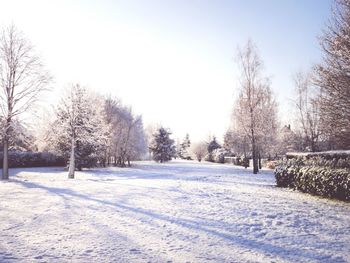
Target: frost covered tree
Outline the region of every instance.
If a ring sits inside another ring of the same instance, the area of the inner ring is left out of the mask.
[[[32,151],[36,150],[35,145],[35,139],[33,135],[33,131],[29,129],[29,127],[22,122],[18,121],[17,119],[13,119],[12,122],[9,132],[10,135],[8,143],[9,151]],[[2,149],[3,147],[3,141],[1,141],[0,145]],[[0,126],[1,131],[5,130],[1,126]],[[3,120],[0,123],[4,124]]]
[[[139,160],[143,158],[147,152],[147,142],[145,132],[143,126],[142,116],[137,116],[133,121],[130,131],[129,138],[129,140],[126,146],[126,157],[128,164],[129,167],[130,165],[130,161],[135,160]]]
[[[190,139],[189,138],[189,134],[186,134],[186,135],[183,141],[180,145],[179,152],[178,151],[178,156],[182,159],[190,160],[191,158],[191,157],[189,153],[189,149],[191,145]]]
[[[150,150],[152,151],[153,157],[154,160],[161,163],[168,161],[169,161],[176,156],[176,151],[174,143],[174,140],[170,138],[171,132],[162,127],[153,135],[153,139],[150,146]]]
[[[267,150],[264,148],[275,143],[272,141],[276,138],[277,124],[277,106],[270,87],[270,82],[268,78],[262,76],[263,64],[253,43],[249,40],[244,49],[239,49],[238,54],[238,62],[241,72],[239,95],[234,105],[233,114],[232,125],[235,131],[240,134],[242,138],[248,139],[250,145],[250,149],[253,161],[253,173],[257,173],[259,169],[259,161],[260,153]]]
[[[148,150],[148,159],[151,160],[152,158],[152,152],[149,147],[151,143],[153,140],[153,136],[161,126],[161,125],[153,123],[149,124],[148,124],[145,129],[145,133]],[[180,143],[177,140],[176,152],[178,152],[179,147],[177,147]]]
[[[207,149],[207,144],[204,142],[200,142],[192,144],[191,149],[192,152],[195,156],[198,161],[201,162],[204,158],[208,152]]]
[[[228,129],[224,136],[224,143],[223,147],[228,151],[238,156],[242,156],[247,157],[247,153],[249,152],[250,148],[250,143],[248,137],[243,133],[241,133],[237,131],[232,128]]]
[[[105,120],[108,127],[108,145],[105,156],[107,164],[113,163],[124,168],[127,162],[130,166],[130,161],[140,159],[147,153],[147,138],[143,127],[142,116],[134,116],[130,107],[124,107],[119,100],[111,98],[107,98],[105,102]]]
[[[56,111],[57,116],[52,126],[51,141],[56,149],[64,156],[69,157],[69,163],[68,178],[74,178],[76,168],[80,170],[84,166],[90,166],[98,162],[101,158],[106,147],[107,141],[104,124],[102,120],[101,104],[95,95],[90,94],[86,89],[78,84],[76,84],[66,91]]]
[[[71,177],[75,169],[81,170],[83,167],[104,166],[112,164],[125,167],[127,163],[130,167],[131,161],[141,159],[147,152],[147,141],[143,126],[142,117],[134,115],[130,107],[126,107],[116,98],[104,97],[93,93],[79,85],[73,85],[62,97],[61,102],[57,108],[54,120],[46,121],[42,124],[44,132],[40,132],[42,139],[37,139],[41,149],[54,152],[65,157],[66,160],[70,160],[70,173]]]
[[[129,116],[133,117],[125,122],[124,123],[124,127],[122,135],[119,139],[120,139],[120,143],[119,156],[118,154],[119,160],[119,166],[124,167],[128,162],[128,166],[130,166],[130,161],[142,158],[142,155],[145,154],[146,148],[146,143],[143,128],[142,120],[141,116],[135,117],[132,115]]]
[[[312,84],[310,75],[302,72],[298,72],[294,77],[296,96],[295,104],[297,111],[297,122],[299,125],[299,129],[301,132],[303,141],[302,144],[302,150],[306,151],[305,150],[314,152],[319,149],[319,140],[321,135],[320,126],[320,114],[319,91]]]
[[[350,59],[350,0],[336,0],[332,19],[321,38],[321,45],[323,52],[323,60],[320,64],[316,66],[316,75],[315,82],[320,87],[321,93],[320,105],[321,125],[322,130],[331,142],[332,148],[345,149],[350,149]]]
[[[8,179],[8,156],[9,142],[12,135],[11,132],[15,127],[13,127],[14,119],[19,115],[28,110],[34,104],[37,99],[39,94],[46,89],[51,80],[50,76],[43,66],[38,56],[35,54],[33,46],[15,26],[12,25],[2,30],[0,37],[0,88],[1,86],[0,98],[1,118],[3,121],[2,130],[3,144],[3,160],[2,179]]]
[[[177,137],[175,146],[176,154],[175,159],[178,158],[182,158],[180,157],[181,153],[181,145],[179,137],[178,139]]]

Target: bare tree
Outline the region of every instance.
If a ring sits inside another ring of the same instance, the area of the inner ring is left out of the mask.
[[[208,152],[207,148],[207,143],[203,142],[199,142],[192,144],[191,149],[191,150],[196,157],[196,158],[200,163],[204,158],[205,156]]]
[[[142,118],[141,116],[134,116],[131,107],[126,107],[118,100],[110,98],[105,99],[105,120],[109,129],[108,134],[108,145],[105,159],[107,163],[114,162],[114,164],[122,167],[126,167],[126,162],[130,165],[130,160],[140,159],[144,155],[147,148],[146,136],[144,132]]]
[[[18,31],[13,24],[3,30],[0,37],[0,84],[1,86],[0,101],[1,114],[4,121],[3,130],[3,146],[4,144],[2,179],[8,179],[8,153],[10,133],[14,118],[29,109],[37,99],[39,94],[47,88],[51,78],[47,71],[44,69],[39,57],[35,55],[33,47],[27,39],[23,36],[22,32]]]
[[[308,150],[314,152],[320,149],[319,148],[318,144],[320,136],[320,120],[319,97],[319,93],[317,89],[312,86],[311,78],[310,74],[306,74],[300,71],[294,77],[296,96],[295,105],[297,109],[298,114],[297,121],[299,124],[303,137],[304,141],[303,146],[304,150]]]
[[[267,134],[269,134],[277,128],[276,119],[276,104],[273,98],[268,78],[262,77],[261,73],[263,68],[262,62],[253,43],[249,40],[243,50],[239,50],[238,55],[238,62],[241,70],[240,87],[240,92],[234,107],[233,116],[233,125],[235,130],[242,135],[243,138],[248,138],[250,143],[253,162],[253,173],[257,173],[259,169],[258,162],[259,152],[262,151],[262,147]]]
[[[237,155],[247,157],[247,152],[248,152],[250,148],[250,144],[249,140],[245,134],[239,132],[236,125],[236,127],[232,127],[227,130],[224,136],[224,145],[223,145],[226,150]]]
[[[316,84],[320,87],[321,91],[320,109],[321,115],[321,126],[322,130],[331,142],[331,148],[350,149],[350,59],[350,0],[336,0],[332,19],[321,38],[321,45],[323,52],[323,61],[316,66]]]

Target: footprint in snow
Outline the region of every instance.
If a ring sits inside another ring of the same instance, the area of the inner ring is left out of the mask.
[[[267,215],[266,218],[273,219],[274,219],[278,216],[276,215]]]
[[[138,249],[132,248],[134,249],[130,249],[129,251],[134,254],[140,254],[141,253]]]

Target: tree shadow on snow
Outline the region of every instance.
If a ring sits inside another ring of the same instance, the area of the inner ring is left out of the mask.
[[[31,182],[18,180],[14,179],[13,182],[28,188],[42,189],[52,194],[58,195],[64,199],[72,200],[72,198],[79,198],[88,201],[92,201],[101,205],[105,205],[132,213],[141,216],[151,217],[152,219],[156,219],[164,222],[177,225],[184,228],[191,229],[202,232],[209,235],[224,239],[241,247],[254,251],[258,251],[267,254],[276,256],[288,260],[295,260],[296,256],[300,261],[319,260],[329,259],[329,255],[321,254],[321,252],[310,249],[309,250],[290,247],[284,247],[271,244],[267,242],[249,239],[243,236],[239,236],[234,233],[228,233],[218,229],[213,229],[213,225],[206,224],[202,221],[200,222],[193,220],[181,218],[176,218],[141,208],[131,206],[120,203],[117,204],[109,201],[99,199],[67,189],[55,187],[50,187]]]

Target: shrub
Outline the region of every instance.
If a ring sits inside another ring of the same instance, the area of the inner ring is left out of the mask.
[[[289,187],[304,192],[331,198],[350,201],[350,154],[329,152],[327,153],[295,155],[293,159],[288,159],[279,163],[275,170],[276,183],[278,187]]]
[[[63,166],[65,165],[65,161],[63,157],[57,156],[51,153],[47,152],[9,152],[8,160],[9,162],[9,167],[11,168],[22,167],[37,167],[58,166]],[[4,162],[0,161],[0,168],[2,168]],[[1,160],[3,159],[3,153],[0,153],[0,156]]]
[[[222,148],[218,148],[220,149],[215,149],[212,153],[213,158],[214,162],[219,163],[224,163],[224,159],[227,153],[228,152],[224,149]]]
[[[277,162],[275,161],[267,161],[266,163],[266,167],[269,169],[275,169],[277,165]]]

